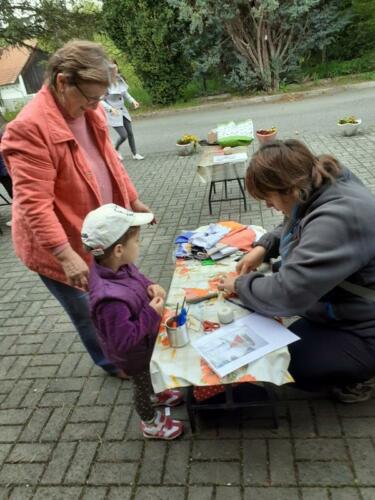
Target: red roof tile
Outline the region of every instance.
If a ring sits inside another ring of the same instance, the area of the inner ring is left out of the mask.
[[[25,47],[10,47],[3,49],[0,53],[0,86],[13,84],[17,79],[17,78],[22,71],[30,57],[32,50]],[[36,41],[27,41],[28,45],[30,45],[35,48],[37,44]]]

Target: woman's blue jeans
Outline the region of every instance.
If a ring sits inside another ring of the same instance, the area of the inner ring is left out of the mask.
[[[114,365],[107,361],[97,339],[97,334],[96,329],[90,316],[88,294],[80,290],[42,275],[38,275],[51,293],[58,301],[62,306],[70,318],[78,333],[83,344],[93,360],[95,364],[99,366],[111,374],[115,374],[118,370]]]

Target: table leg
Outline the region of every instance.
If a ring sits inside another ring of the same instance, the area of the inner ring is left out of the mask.
[[[189,386],[187,391],[187,395],[186,406],[188,414],[190,426],[191,430],[193,434],[196,432],[195,413],[194,409],[192,407],[194,395],[193,397],[193,386]]]
[[[213,190],[215,193],[215,182],[211,181],[210,185],[209,196],[209,210],[211,216],[212,214],[212,198]]]
[[[241,193],[243,198],[244,206],[244,210],[247,211],[247,207],[246,196],[244,189],[243,185],[242,187],[241,179],[239,178],[237,178],[237,179]]]
[[[231,384],[226,384],[225,387],[226,403],[230,405],[233,404],[233,385]]]
[[[264,387],[267,393],[268,398],[270,402],[272,417],[274,428],[277,429],[279,428],[279,421],[277,407],[277,401],[275,393],[272,387],[268,383],[264,383]]]

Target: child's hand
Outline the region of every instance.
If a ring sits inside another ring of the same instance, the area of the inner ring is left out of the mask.
[[[164,308],[164,299],[163,299],[160,297],[155,297],[150,301],[149,305],[161,316],[162,316]]]
[[[166,292],[165,291],[160,285],[156,284],[152,284],[148,286],[147,289],[148,296],[152,299],[156,297],[161,297],[159,298],[165,299],[166,296]]]

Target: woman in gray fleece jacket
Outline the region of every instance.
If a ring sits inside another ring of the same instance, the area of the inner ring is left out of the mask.
[[[229,292],[235,291],[245,305],[264,315],[285,317],[300,316],[290,327],[301,339],[288,347],[291,355],[290,371],[299,387],[312,390],[330,386],[337,398],[344,402],[357,402],[369,399],[375,382],[375,198],[357,177],[332,157],[327,155],[317,157],[301,142],[294,140],[267,143],[255,153],[246,174],[246,186],[251,196],[265,201],[268,207],[282,211],[285,216],[284,223],[262,237],[238,264],[239,277],[222,281],[220,288]],[[267,276],[255,271],[263,261],[281,256],[281,265],[277,273]]]

